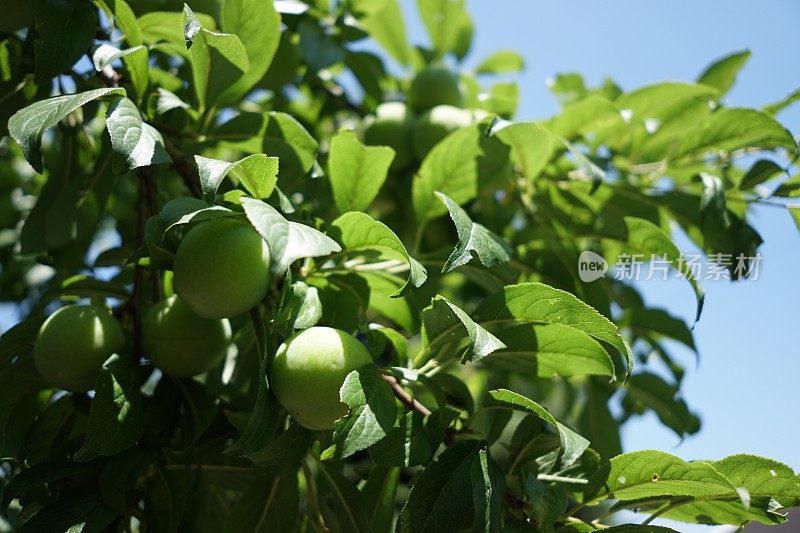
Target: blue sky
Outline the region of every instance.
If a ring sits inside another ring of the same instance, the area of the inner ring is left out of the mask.
[[[759,106],[779,99],[800,86],[800,74],[792,50],[800,17],[800,3],[787,0],[770,2],[770,9],[752,9],[752,4],[740,0],[695,2],[685,1],[622,0],[594,1],[473,0],[469,5],[477,29],[468,66],[498,49],[515,49],[526,57],[526,69],[520,78],[522,96],[518,119],[544,118],[558,110],[545,81],[558,72],[580,72],[591,84],[611,75],[625,90],[663,80],[693,80],[709,62],[734,50],[751,49],[753,54],[727,99],[728,105]],[[793,275],[800,264],[800,235],[784,209],[765,207],[755,210],[751,221],[765,239],[759,280],[742,282],[703,282],[707,293],[704,313],[695,330],[701,360],[695,369],[692,353],[682,352],[689,370],[682,390],[691,407],[703,417],[703,430],[681,442],[652,415],[631,420],[623,433],[626,450],[660,448],[689,459],[712,459],[738,452],[754,452],[781,460],[800,470],[800,425],[793,423],[792,407],[798,408],[797,381],[800,376],[796,304],[800,299],[800,285]],[[672,280],[639,282],[649,304],[665,307],[688,320],[693,316],[695,301],[687,283]],[[800,104],[778,116],[793,133],[800,133]],[[416,16],[407,15],[409,32],[415,41],[425,41],[425,33]],[[685,252],[692,252],[685,240],[678,240]],[[411,14],[416,2],[403,0]]]

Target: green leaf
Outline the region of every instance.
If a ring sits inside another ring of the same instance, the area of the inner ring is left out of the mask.
[[[759,185],[784,172],[783,168],[773,161],[768,159],[760,159],[753,164],[747,172],[741,179],[738,186],[739,190],[747,190]]]
[[[397,0],[355,0],[350,4],[362,27],[395,59],[402,65],[407,65],[411,62],[410,51],[405,28],[403,13]]]
[[[273,0],[226,0],[221,7],[221,25],[223,30],[238,37],[243,44],[248,61],[245,72],[237,81],[222,91],[219,97],[221,104],[233,103],[246,94],[266,73],[278,48],[281,34],[281,18],[275,9]]]
[[[424,423],[424,416],[417,411],[403,412],[392,429],[386,437],[370,447],[369,452],[371,458],[376,464],[403,467],[410,467],[427,464],[433,455],[435,450],[427,433]]]
[[[162,208],[158,216],[160,234],[154,236],[154,243],[160,243],[169,231],[176,226],[224,216],[240,216],[235,212],[222,206],[218,205],[209,206],[206,202],[197,198],[189,197],[181,197],[168,201]]]
[[[714,87],[719,90],[720,94],[724,94],[728,92],[735,82],[738,73],[747,61],[751,54],[750,50],[745,50],[736,52],[722,58],[709,65],[698,78],[698,83]]]
[[[70,95],[59,96],[36,102],[22,109],[14,114],[9,121],[8,126],[10,134],[20,146],[26,159],[37,172],[43,173],[43,163],[41,149],[42,137],[46,130],[53,127],[69,114],[86,104],[97,99],[119,96],[125,96],[125,90],[120,88],[103,88]]]
[[[279,312],[275,318],[276,327],[283,328],[290,334],[296,330],[309,328],[317,324],[322,317],[322,307],[317,288],[300,281],[285,285]]]
[[[682,502],[675,502],[670,510],[665,512],[664,516],[672,519],[691,522],[743,525],[750,521],[756,521],[766,524],[782,523],[787,519],[777,511],[777,507],[789,508],[800,503],[800,484],[792,469],[777,461],[749,454],[739,454],[711,463],[718,472],[727,477],[729,481],[741,491],[746,491],[749,499],[749,505],[745,507],[738,495],[730,497],[727,502],[721,499],[698,499]]]
[[[415,361],[415,366],[419,367],[430,358],[439,356],[441,352],[451,353],[454,346],[456,353],[460,354],[462,363],[478,361],[490,354],[505,347],[501,341],[478,324],[465,312],[457,306],[442,296],[438,295],[432,299],[430,306],[422,311],[422,351]]]
[[[465,19],[469,23],[464,0],[418,0],[418,8],[434,49],[441,56],[457,49],[459,43],[460,35]]]
[[[111,456],[136,444],[144,430],[144,417],[141,398],[136,377],[136,364],[132,357],[114,354],[104,363],[97,380],[88,420],[85,440],[82,446],[75,455],[76,461],[87,461],[99,456]]]
[[[365,508],[371,510],[369,528],[372,533],[391,533],[394,520],[397,490],[399,485],[401,470],[397,467],[387,467],[377,466],[372,468],[366,483],[361,492]]]
[[[541,530],[548,531],[552,531],[552,524],[565,513],[567,501],[565,491],[560,487],[552,485],[546,485],[538,480],[532,474],[528,474],[524,487],[526,495],[531,504],[533,517]]]
[[[460,205],[474,198],[477,193],[478,157],[481,153],[480,140],[482,134],[480,126],[468,126],[452,133],[436,145],[426,156],[412,182],[412,202],[418,223],[422,224],[428,220],[446,213],[445,206],[436,201],[435,192],[440,191]]]
[[[630,348],[620,335],[617,326],[593,308],[568,292],[540,283],[532,282],[508,286],[501,292],[495,293],[487,297],[473,314],[473,319],[485,327],[502,327],[522,322],[541,324],[562,324],[584,332],[616,348],[627,360],[629,374],[633,366],[633,358]]]
[[[501,503],[503,499],[505,480],[498,466],[492,461],[488,449],[480,449],[478,453],[478,460],[473,462],[471,470],[472,492],[472,497],[474,509],[474,516],[472,530],[487,532],[499,531],[501,519]]]
[[[93,464],[80,463],[62,460],[42,463],[26,468],[9,480],[4,488],[0,509],[5,513],[11,503],[15,499],[25,495],[35,489],[78,474],[84,474],[94,470],[98,467]]]
[[[31,350],[43,321],[43,319],[35,314],[32,315],[12,326],[0,335],[0,368],[4,367],[8,361],[9,362],[27,352]]]
[[[684,400],[680,398],[678,386],[666,382],[655,374],[643,372],[635,375],[630,378],[625,389],[626,393],[623,399],[623,406],[634,411],[644,408],[654,411],[664,425],[670,428],[681,438],[698,432],[700,428],[700,422],[697,416],[690,412],[688,407]]]
[[[119,174],[141,167],[170,162],[171,160],[165,149],[163,139],[159,131],[143,121],[140,113],[134,102],[127,98],[121,97],[113,100],[108,107],[106,122],[106,127],[110,136],[114,156],[113,165],[114,171]]]
[[[142,45],[144,42],[141,28],[132,9],[126,0],[95,0],[107,13],[113,17],[113,23],[124,35],[125,41],[132,47]]]
[[[256,533],[266,533],[278,531],[292,531],[295,525],[300,501],[297,477],[295,471],[289,471],[283,475],[273,478],[260,478],[245,492],[237,503],[230,511],[225,522],[224,533],[231,533],[246,531]]]
[[[523,57],[517,52],[510,50],[503,50],[494,53],[483,60],[475,70],[476,74],[492,74],[515,73],[523,70],[525,66]]]
[[[297,424],[293,424],[261,449],[244,455],[262,471],[277,475],[281,472],[286,470],[287,466],[298,466],[315,439],[314,433]]]
[[[791,159],[797,158],[800,154],[797,143],[790,132],[769,115],[752,109],[742,108],[723,108],[716,111],[690,129],[685,135],[674,156],[675,160],[700,157],[710,152],[724,152],[728,153],[746,149],[765,149],[784,148]]]
[[[364,369],[354,370],[347,375],[340,390],[340,400],[349,406],[349,414],[336,422],[333,439],[335,447],[334,457],[343,459],[374,444],[386,436],[393,427],[397,413],[397,404],[391,388],[382,378],[380,371],[374,367],[365,367]]]
[[[185,110],[190,109],[190,106],[173,93],[163,88],[160,87],[156,89],[155,104],[156,115],[162,115],[174,109],[183,109]]]
[[[180,12],[152,11],[139,16],[138,21],[141,32],[141,37],[144,44],[152,45],[164,42],[180,46],[169,47],[169,51],[189,56],[185,45],[184,22],[184,14]],[[195,17],[203,28],[211,30],[216,27],[216,22],[212,16],[198,12]]]
[[[506,347],[492,353],[483,362],[488,365],[542,378],[550,378],[555,376],[596,375],[614,376],[614,366],[606,350],[588,334],[573,327],[557,324],[519,324],[497,331],[497,337]]]
[[[472,496],[479,491],[485,494],[487,481],[482,475],[475,473],[476,468],[483,472],[481,451],[485,451],[485,442],[476,440],[462,440],[445,449],[425,470],[418,475],[400,515],[395,529],[395,533],[429,533],[441,531],[460,531],[464,529],[470,530],[476,522],[481,522],[483,517],[478,514],[484,512],[485,502],[480,502],[480,507]],[[489,496],[496,498],[500,496],[494,492],[495,486],[490,479],[491,486]]]
[[[127,299],[130,295],[128,288],[124,285],[115,281],[106,281],[86,275],[79,274],[79,275],[72,276],[50,286],[41,296],[39,300],[40,305],[58,298],[71,297],[86,297],[115,298],[121,301]]]
[[[587,498],[596,499],[607,496],[622,501],[633,501],[652,498],[669,498],[676,497],[699,498],[738,495],[736,488],[730,481],[710,464],[706,462],[688,462],[664,452],[651,450],[626,453],[613,458],[609,462],[609,468],[599,470],[590,480],[585,493]]]
[[[309,226],[287,220],[273,207],[259,200],[252,198],[242,197],[241,202],[248,219],[265,240],[270,251],[272,273],[276,276],[282,276],[294,261],[301,258],[325,256],[342,250],[339,244],[324,234]]]
[[[679,341],[692,350],[697,352],[692,332],[683,320],[670,314],[664,309],[636,307],[627,309],[620,321],[621,325],[629,328],[639,336],[650,335],[657,339],[667,337]]]
[[[110,66],[116,60],[121,59],[126,67],[137,96],[139,100],[145,95],[149,81],[148,52],[146,47],[142,45],[133,46],[124,50],[121,50],[113,46],[106,44],[101,44],[93,53],[92,58],[95,69],[99,72]]]
[[[354,132],[343,130],[332,138],[328,163],[330,181],[336,206],[340,212],[357,211],[365,211],[371,204],[386,179],[389,168],[395,154],[392,148],[384,146],[366,146],[359,141]]]
[[[591,182],[591,188],[590,193],[594,192],[606,178],[606,173],[582,152],[566,140],[561,140],[575,160],[578,168],[570,173],[570,178]]]
[[[765,106],[761,109],[768,115],[773,116],[777,114],[794,103],[800,100],[800,88],[793,91],[781,100]]]
[[[635,155],[634,160],[643,163],[659,161],[668,157],[686,136],[686,132],[710,114],[713,105],[717,105],[720,96],[717,90],[709,86],[686,83],[664,82],[647,86],[621,95],[614,101],[614,105],[619,109],[626,121],[610,133],[610,144],[621,146],[630,146],[630,150]]]
[[[141,45],[122,50],[111,45],[106,44],[102,44],[93,51],[92,59],[95,70],[99,72],[111,65],[115,61],[132,54],[139,52],[143,50],[146,51],[146,47]]]
[[[336,518],[341,524],[341,531],[356,533],[368,532],[367,525],[366,511],[361,506],[361,497],[355,485],[348,479],[325,462],[318,461],[319,471],[330,493],[330,499]]]
[[[622,129],[628,128],[618,108],[606,98],[596,95],[590,95],[580,100],[565,106],[561,112],[545,123],[547,130],[554,134],[571,141],[579,134],[586,137],[590,134],[594,134],[598,142],[605,140],[610,133]]]
[[[515,392],[505,389],[490,390],[484,404],[488,408],[499,408],[512,410],[534,415],[553,426],[557,430],[562,450],[561,464],[565,467],[572,465],[584,452],[589,447],[589,441],[559,422],[542,406],[530,399]]]
[[[396,298],[391,296],[402,290],[406,281],[392,274],[380,271],[361,271],[358,275],[364,278],[369,286],[369,309],[392,321],[406,331],[414,331],[418,322],[418,312],[406,298]]]
[[[686,261],[683,255],[672,240],[662,229],[646,219],[629,216],[625,216],[620,220],[615,220],[608,223],[600,232],[605,236],[624,242],[631,251],[640,253],[645,255],[644,259],[659,258],[666,260],[684,277],[691,286],[695,294],[697,302],[695,321],[699,320],[703,307],[705,295],[691,267]]]
[[[409,277],[407,283],[398,291],[391,296],[403,296],[414,287],[420,287],[428,277],[425,268],[409,255],[404,245],[393,231],[387,226],[364,213],[356,212],[350,212],[342,215],[332,222],[328,233],[336,239],[347,253],[366,250],[376,250],[394,257],[398,257],[409,264]]]
[[[357,330],[365,321],[365,316],[370,296],[370,289],[363,277],[353,272],[341,273],[327,273],[323,271],[323,275],[312,275],[306,278],[306,282],[317,289],[322,308],[321,322],[329,326],[348,331]]]
[[[624,524],[624,525],[605,528],[602,529],[603,533],[607,532],[610,533],[679,533],[678,531],[662,526],[657,526],[633,524]],[[601,531],[598,529],[592,529],[592,531]]]
[[[20,360],[0,371],[0,386],[4,392],[0,397],[0,451],[5,457],[13,453],[14,444],[10,429],[16,420],[16,408],[39,391],[48,387],[36,370],[32,357],[25,353],[30,347],[22,345],[17,348],[24,352],[20,356]],[[28,415],[24,411],[23,416]]]
[[[294,117],[285,113],[272,111],[264,114],[244,112],[219,126],[210,136],[232,143],[238,148],[253,153],[265,153],[279,158],[280,164],[281,179],[298,179],[304,177],[314,164],[318,147],[318,143]]]
[[[41,0],[36,8],[36,36],[34,44],[35,56],[35,78],[37,84],[43,85],[52,78],[70,69],[91,47],[98,24],[97,10],[92,3],[82,0]]]
[[[82,496],[61,499],[45,507],[28,519],[20,530],[23,533],[49,531],[62,531],[70,533],[77,532],[100,532],[106,530],[114,520],[118,518],[117,513],[105,507],[99,497],[94,495]]]
[[[473,256],[472,251],[476,254],[479,260],[485,267],[490,268],[509,261],[512,252],[505,240],[496,235],[483,225],[473,222],[465,210],[444,194],[437,191],[436,196],[446,205],[456,229],[458,236],[458,244],[446,261],[442,269],[443,274],[449,272],[470,262]]]
[[[242,42],[236,35],[214,32],[206,29],[188,5],[184,4],[183,17],[184,35],[192,69],[194,89],[200,108],[204,109],[208,106],[215,106],[226,91],[240,80],[250,68],[247,52]]]
[[[118,513],[124,513],[137,504],[137,497],[136,490],[139,477],[143,472],[153,464],[154,458],[152,454],[139,448],[133,447],[121,453],[112,456],[100,471],[99,480],[99,491],[104,504]]]
[[[242,456],[264,452],[268,447],[271,437],[269,427],[276,415],[277,402],[267,385],[267,373],[269,368],[270,358],[268,351],[268,335],[264,319],[259,308],[251,308],[250,315],[251,323],[253,327],[259,363],[256,381],[257,387],[257,395],[245,427],[238,439],[224,450],[226,454]]]
[[[800,229],[800,205],[787,205],[787,211],[791,217],[799,231]]]
[[[271,195],[277,183],[279,162],[277,157],[270,157],[263,154],[254,154],[232,163],[216,159],[211,159],[196,155],[195,160],[198,168],[201,186],[204,194],[209,201],[211,201],[223,179],[227,176],[236,184],[241,183],[250,194],[259,199],[265,199]]]
[[[534,123],[518,123],[498,122],[492,129],[492,134],[511,148],[511,155],[522,176],[532,180],[536,178],[544,168],[552,156],[556,145],[556,140],[547,130]]]

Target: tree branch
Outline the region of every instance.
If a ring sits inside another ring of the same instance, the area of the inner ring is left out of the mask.
[[[390,375],[382,374],[382,379],[388,383],[396,397],[411,410],[416,411],[425,416],[431,415],[431,411],[415,399],[400,385],[395,377]]]
[[[172,160],[172,166],[182,179],[185,185],[192,195],[198,198],[202,198],[202,190],[200,184],[199,174],[198,174],[193,161],[173,144],[169,141],[165,139],[165,148]]]

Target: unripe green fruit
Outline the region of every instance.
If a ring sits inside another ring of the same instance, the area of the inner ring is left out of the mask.
[[[372,359],[367,349],[356,339],[344,331],[327,327],[311,327],[294,335],[279,347],[272,365],[271,382],[275,396],[300,425],[313,430],[333,429],[335,421],[348,413],[348,406],[340,401],[339,392],[346,376],[352,371],[372,363]]]
[[[173,271],[173,286],[175,291],[195,313],[205,318],[214,319],[233,317],[248,311],[265,297],[269,284],[270,255],[266,242],[251,226],[233,218],[226,217],[208,220],[191,229],[182,240],[175,256]]]
[[[74,392],[82,392],[93,388],[99,371],[104,361],[123,347],[125,340],[123,331],[119,323],[104,309],[95,305],[69,305],[56,310],[42,325],[34,345],[33,353],[35,366],[44,379],[51,384],[61,389]]]
[[[403,102],[388,102],[379,105],[376,110],[376,116],[370,118],[364,133],[364,142],[369,145],[384,145],[395,149],[395,157],[391,164],[390,168],[395,171],[400,171],[409,167],[414,161],[411,145],[411,136],[413,125],[413,118]]]
[[[203,318],[194,313],[179,297],[173,295],[152,307],[143,320],[143,343],[146,353],[154,365],[167,374],[178,377],[188,377],[205,372],[224,357],[231,342],[231,328],[227,319],[219,319],[215,320]]]
[[[438,105],[449,105],[459,107],[464,105],[464,98],[457,75],[444,68],[432,67],[418,73],[412,81],[407,97],[407,103],[413,110],[420,112],[430,109]]]
[[[456,129],[470,125],[473,121],[473,114],[469,111],[447,105],[440,105],[433,108],[419,117],[414,128],[412,137],[413,141],[414,152],[419,161],[423,160],[433,147],[450,133]]]

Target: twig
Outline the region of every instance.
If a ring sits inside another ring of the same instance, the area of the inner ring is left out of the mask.
[[[390,375],[382,374],[382,379],[388,383],[396,397],[405,405],[410,409],[418,412],[424,416],[429,416],[432,412],[415,399],[400,385],[395,377]]]
[[[140,302],[141,287],[143,282],[143,268],[137,260],[134,270],[133,288],[126,307],[132,316],[134,325],[133,350],[135,357],[141,357],[142,353],[142,324]],[[144,235],[146,219],[146,197],[144,181],[141,177],[138,181],[138,190],[136,211],[137,215],[137,233],[136,237],[137,249],[141,249],[144,245]]]
[[[202,190],[200,186],[200,182],[199,175],[192,160],[182,152],[173,144],[165,139],[165,147],[172,160],[172,166],[181,177],[185,185],[192,195],[198,198],[202,198]]]
[[[541,481],[560,482],[565,483],[580,484],[584,485],[588,483],[588,480],[584,479],[572,478],[554,475],[544,474],[538,474],[537,479]]]
[[[158,210],[155,185],[152,168],[148,167],[143,167],[138,172],[140,183],[143,187],[142,191],[144,195],[147,208],[148,216],[153,216],[157,214]],[[154,303],[160,300],[162,296],[161,277],[159,269],[150,267],[151,298]]]

